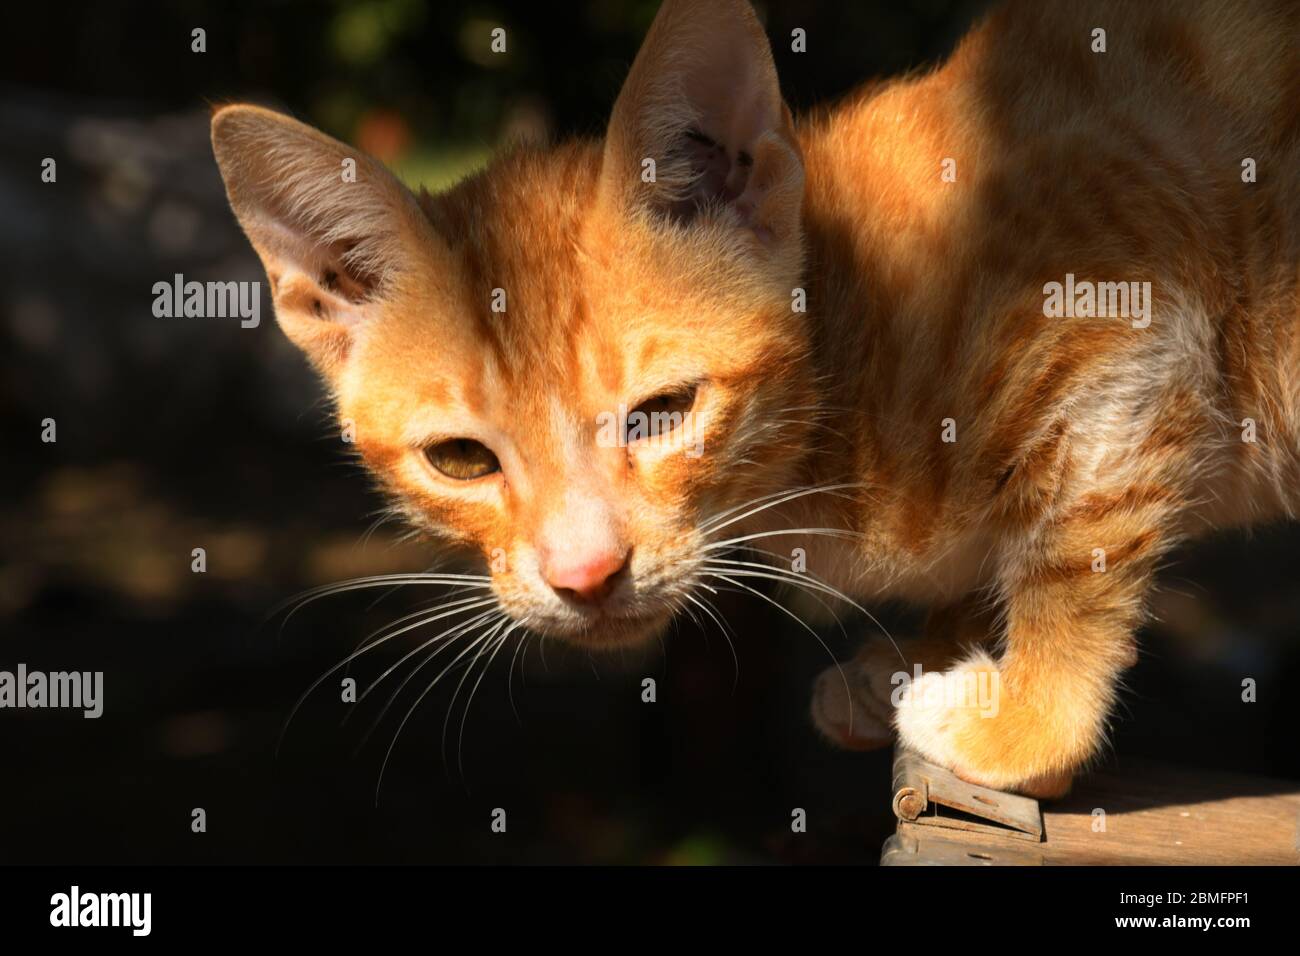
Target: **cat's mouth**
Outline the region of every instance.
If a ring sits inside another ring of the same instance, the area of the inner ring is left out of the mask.
[[[627,649],[654,639],[668,627],[681,604],[671,565],[665,563],[633,571],[629,568],[613,578],[604,591],[594,594],[578,594],[561,587],[548,586],[539,574],[534,580],[527,575],[503,575],[492,582],[499,608],[515,621],[518,627],[543,637],[589,650]]]
[[[579,621],[549,622],[539,625],[534,622],[534,629],[545,635],[591,650],[609,650],[627,648],[652,639],[667,627],[674,614],[666,608],[657,610],[647,609],[594,610]]]

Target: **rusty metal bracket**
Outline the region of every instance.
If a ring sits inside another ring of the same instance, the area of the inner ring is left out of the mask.
[[[917,826],[952,829],[1041,843],[1043,835],[1042,815],[1037,800],[1005,793],[963,781],[948,770],[927,762],[916,753],[900,748],[895,753],[893,769],[893,809],[900,822]]]

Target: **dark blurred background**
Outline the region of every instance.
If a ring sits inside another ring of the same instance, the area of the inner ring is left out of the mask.
[[[503,139],[597,135],[657,5],[653,0],[588,0],[574,3],[190,2],[167,6],[51,4],[8,25],[12,42],[0,72],[0,233],[6,277],[0,292],[0,420],[6,439],[0,486],[0,669],[104,670],[106,707],[99,721],[66,711],[0,711],[0,862],[327,861],[484,862],[874,862],[891,827],[888,754],[840,754],[818,740],[806,715],[811,679],[830,662],[820,645],[753,599],[725,605],[739,638],[739,679],[725,641],[686,622],[638,660],[593,661],[574,653],[527,654],[507,687],[507,661],[498,662],[475,696],[461,749],[456,739],[467,686],[455,706],[445,761],[438,748],[455,681],[428,696],[397,742],[376,810],[373,791],[385,748],[417,688],[409,688],[368,746],[352,756],[371,709],[345,728],[334,681],[300,712],[276,758],[278,731],[299,693],[369,632],[435,594],[345,594],[307,607],[281,629],[260,624],[277,602],[304,589],[358,575],[426,568],[434,556],[373,519],[380,503],[335,437],[313,376],[275,326],[266,300],[257,330],[230,321],[154,318],[152,284],[182,271],[187,279],[263,279],[227,207],[206,136],[209,107],[240,98],[277,106],[383,158],[409,183],[438,190],[479,165]],[[1183,554],[1170,570],[1117,724],[1109,765],[1137,758],[1300,779],[1296,718],[1283,692],[1300,676],[1297,534],[1287,529],[1218,538]],[[988,4],[971,0],[762,3],[787,99],[796,110],[839,96],[860,82],[935,62]],[[881,608],[886,623],[904,633],[912,622],[902,609]],[[508,54],[488,54],[491,29],[507,28]],[[642,677],[659,679],[658,704],[640,703]],[[507,835],[489,833],[492,808],[508,809]],[[841,658],[853,647],[832,627],[823,636]],[[1258,680],[1259,703],[1241,703],[1242,678]],[[792,28],[807,30],[808,53],[789,52]],[[791,834],[794,807],[808,810],[808,834]],[[191,833],[192,808],[207,810],[208,833]],[[57,159],[57,183],[40,182],[43,158]],[[194,547],[207,549],[207,573],[190,572]],[[57,444],[39,440],[44,418],[57,421]],[[206,53],[191,52],[193,28],[206,30]],[[396,655],[353,671],[374,678]]]

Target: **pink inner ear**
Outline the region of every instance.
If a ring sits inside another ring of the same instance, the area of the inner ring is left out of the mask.
[[[689,193],[670,208],[669,213],[681,222],[694,218],[700,207],[711,201],[733,203],[744,194],[753,163],[752,158],[742,150],[731,149],[697,129],[690,129],[683,136],[677,151],[686,159],[692,174],[692,185]]]

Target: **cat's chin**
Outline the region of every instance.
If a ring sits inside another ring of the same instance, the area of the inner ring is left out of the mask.
[[[601,617],[589,623],[569,628],[557,628],[548,635],[568,643],[589,650],[622,650],[643,645],[660,635],[672,618],[670,611],[640,616],[616,617]]]

